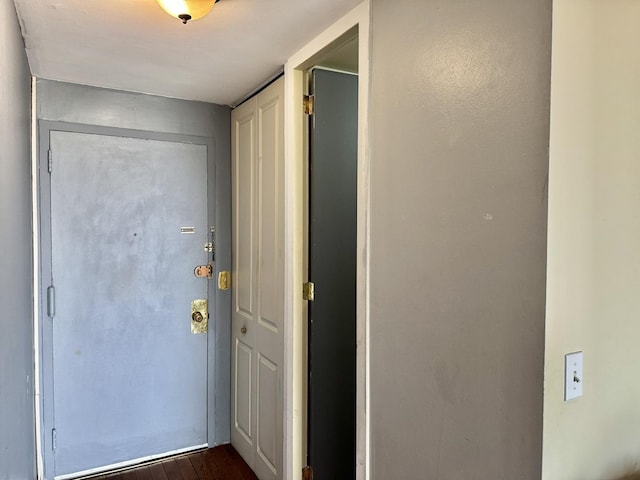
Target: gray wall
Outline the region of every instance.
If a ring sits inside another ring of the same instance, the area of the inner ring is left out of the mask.
[[[373,479],[539,479],[541,468],[547,188],[550,76],[551,0],[395,0],[372,0],[371,187],[371,415]]]
[[[223,159],[225,155],[230,158],[230,153],[223,148],[230,145],[230,111],[229,107],[202,102],[174,99],[170,98],[40,79],[38,83],[38,119],[128,129],[142,130],[151,132],[188,135],[213,138],[220,144],[215,153]]]
[[[35,463],[34,459],[32,327],[31,184],[30,179],[31,164],[30,153],[30,74],[14,6],[12,1],[1,1],[0,6],[0,480],[30,480],[34,478]]]
[[[112,128],[121,129],[119,135],[135,134],[161,140],[170,138],[176,141],[195,141],[194,137],[207,139],[206,143],[213,143],[213,154],[209,156],[209,192],[215,192],[215,210],[213,195],[209,195],[209,223],[216,226],[216,271],[231,270],[230,206],[231,202],[230,111],[229,107],[200,102],[188,101],[46,80],[37,80],[37,112],[40,128],[40,157],[46,155],[49,130],[58,128],[99,133],[113,132]],[[208,415],[209,446],[230,442],[230,291],[216,291],[216,281],[212,279],[209,283],[210,310],[215,313],[215,318],[209,325],[209,349],[216,352],[209,364],[209,399],[216,415]],[[50,337],[45,330],[43,337],[45,356],[50,348],[46,339]],[[45,394],[51,387],[46,377],[48,371],[44,368]],[[52,406],[44,402],[44,416],[50,415]],[[45,448],[49,439],[45,436]],[[42,278],[47,277],[45,270]]]

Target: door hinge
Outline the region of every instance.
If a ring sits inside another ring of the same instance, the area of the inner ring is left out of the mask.
[[[305,95],[303,101],[304,109],[304,113],[308,115],[313,115],[314,113],[315,99],[314,95]]]
[[[50,148],[48,151],[48,162],[47,167],[48,173],[52,173],[52,151]]]
[[[305,466],[302,470],[302,479],[305,480],[313,480],[313,471],[311,467],[309,466]]]
[[[315,286],[313,282],[307,282],[303,284],[303,299],[309,301],[314,301],[315,297]]]
[[[47,316],[54,318],[55,316],[55,287],[52,285],[47,288]]]
[[[51,433],[52,435],[52,450],[55,451],[57,447],[57,432],[55,428],[53,428]]]

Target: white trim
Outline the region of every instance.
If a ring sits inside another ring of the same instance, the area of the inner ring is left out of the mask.
[[[356,327],[357,349],[356,366],[357,370],[356,387],[357,394],[356,405],[356,479],[361,480],[368,480],[370,476],[370,427],[369,316],[370,294],[370,161],[369,140],[370,69],[370,5],[367,0],[359,26],[359,43],[358,146],[357,239],[357,323]]]
[[[38,171],[37,98],[37,77],[31,76],[31,164],[32,196],[32,255],[33,281],[32,286],[33,292],[32,303],[33,340],[34,370],[33,383],[34,401],[36,478],[40,480],[44,478],[44,463],[42,441],[42,420],[41,399],[40,340],[39,303],[40,281],[39,229],[38,204],[38,184],[39,180]]]
[[[311,69],[315,70],[319,70],[338,73],[346,75],[349,75],[358,77],[359,75],[358,73],[334,68],[322,66],[315,66]]]
[[[307,440],[303,436],[304,407],[301,384],[303,380],[302,360],[303,356],[303,320],[299,312],[303,307],[303,301],[297,287],[303,284],[301,262],[303,249],[302,240],[302,208],[303,186],[300,180],[302,173],[302,163],[297,157],[303,146],[302,113],[302,86],[303,72],[293,69],[288,62],[285,66],[285,149],[284,172],[284,247],[285,252],[284,273],[285,278],[284,293],[285,302],[284,309],[284,436],[283,480],[293,480],[299,478],[296,474],[302,471],[304,450],[302,442]]]
[[[55,480],[65,480],[83,477],[111,471],[119,470],[141,464],[156,460],[191,452],[209,447],[207,443],[201,445],[179,449],[159,454],[147,456],[132,460],[86,470],[70,474],[67,474],[54,477]]]
[[[302,101],[304,90],[304,70],[313,66],[313,59],[333,42],[358,26],[359,49],[358,138],[358,187],[357,230],[358,234],[357,267],[357,410],[356,479],[363,480],[369,479],[370,448],[369,443],[369,376],[368,332],[369,300],[369,161],[368,134],[370,23],[370,0],[365,0],[288,59],[285,65],[285,161],[284,165],[285,215],[285,285],[284,436],[284,480],[299,479],[306,457],[306,392],[304,387],[306,379],[304,336],[304,306],[301,294],[304,271],[303,249],[304,229],[304,202],[303,187],[304,165],[304,125]]]

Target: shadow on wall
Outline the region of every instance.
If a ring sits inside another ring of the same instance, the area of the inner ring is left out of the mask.
[[[611,480],[640,480],[640,471],[636,471],[635,473],[628,473],[618,477],[615,477]]]

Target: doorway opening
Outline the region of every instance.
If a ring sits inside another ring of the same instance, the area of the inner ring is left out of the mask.
[[[308,90],[311,69],[354,76],[353,63],[357,72],[357,110],[355,180],[355,219],[352,226],[355,233],[355,252],[352,258],[355,265],[355,281],[351,288],[355,312],[351,325],[355,332],[354,350],[355,380],[350,382],[355,391],[355,406],[351,409],[355,418],[353,446],[351,454],[355,478],[362,480],[368,477],[369,444],[368,439],[368,365],[367,342],[368,294],[368,190],[367,125],[369,68],[368,58],[369,44],[369,3],[365,1],[289,59],[285,67],[285,130],[287,134],[285,152],[285,287],[285,367],[285,478],[296,478],[306,465],[313,448],[312,432],[307,431],[310,417],[308,388],[313,385],[308,376],[309,303],[301,295],[303,283],[315,280],[309,276],[311,263],[309,259],[307,247],[314,234],[308,235],[308,226],[311,219],[307,211],[309,194],[308,159],[307,155],[309,143],[308,120],[304,112],[304,97]],[[347,57],[352,65],[347,68],[343,62]],[[325,258],[325,263],[335,262],[335,259]],[[321,294],[320,290],[315,290],[316,299]],[[344,422],[353,422],[347,418]]]
[[[316,67],[310,71],[310,97],[313,108],[308,110],[309,134],[307,217],[308,294],[307,351],[307,465],[313,472],[315,478],[355,478],[356,394],[356,320],[357,134],[357,100],[358,80],[357,73]],[[340,49],[357,51],[357,36]]]

